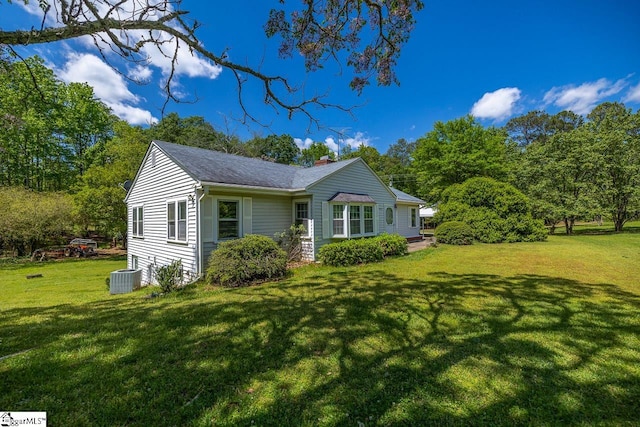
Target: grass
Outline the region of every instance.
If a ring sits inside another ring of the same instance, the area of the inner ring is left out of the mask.
[[[0,408],[13,411],[46,410],[52,425],[358,425],[637,425],[640,412],[640,234],[553,236],[545,243],[457,247],[441,246],[364,267],[330,268],[314,265],[298,269],[287,281],[240,289],[220,289],[200,285],[163,298],[143,298],[151,289],[118,296],[109,296],[104,281],[110,271],[123,267],[125,262],[96,260],[28,266],[0,266],[2,301],[0,312]],[[40,279],[25,280],[27,274],[43,273]]]

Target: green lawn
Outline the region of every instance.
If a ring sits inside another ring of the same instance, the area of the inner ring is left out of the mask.
[[[441,246],[377,264],[351,268],[303,267],[286,281],[247,288],[229,290],[199,286],[163,298],[144,298],[151,290],[110,297],[103,281],[110,271],[124,267],[124,261],[91,260],[35,266],[0,266],[0,409],[46,411],[51,425],[295,425],[638,425],[640,418],[640,233],[602,235],[553,236],[545,243],[453,247]],[[26,274],[43,273],[43,278],[27,280]]]

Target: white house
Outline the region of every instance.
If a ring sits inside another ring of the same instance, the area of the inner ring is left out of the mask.
[[[290,228],[291,224],[304,224],[308,233],[304,241],[304,254],[307,259],[314,260],[319,247],[333,241],[377,235],[383,233],[398,233],[408,238],[419,237],[419,206],[423,201],[385,185],[361,158],[335,162],[324,160],[309,168],[285,165],[208,150],[152,140],[125,200],[128,211],[128,268],[142,270],[142,282],[153,282],[155,268],[180,259],[186,274],[195,277],[204,274],[209,256],[219,242],[252,234],[261,234],[271,237]]]

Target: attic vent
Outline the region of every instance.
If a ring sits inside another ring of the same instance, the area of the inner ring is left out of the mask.
[[[151,156],[151,166],[154,167],[156,166],[156,155],[155,151],[152,151]]]

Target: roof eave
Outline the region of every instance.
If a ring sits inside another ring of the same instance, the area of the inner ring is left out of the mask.
[[[303,188],[295,188],[291,189],[283,188],[275,188],[271,187],[257,186],[238,184],[233,184],[214,182],[201,181],[200,185],[216,188],[234,190],[242,190],[249,191],[255,193],[265,194],[282,195],[290,195],[294,193],[303,192],[307,189]]]

